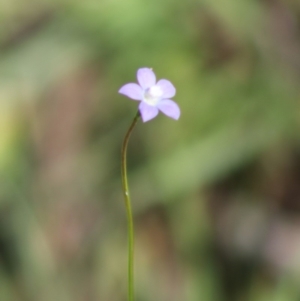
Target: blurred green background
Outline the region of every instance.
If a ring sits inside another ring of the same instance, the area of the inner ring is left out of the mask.
[[[184,1],[164,0],[55,0],[0,0],[0,300],[7,301],[126,301],[127,262],[126,218],[120,178],[120,148],[125,132],[137,110],[137,103],[117,94],[118,89],[127,82],[134,82],[137,68],[152,67],[158,78],[170,79],[177,88],[176,102],[181,106],[182,115],[177,123],[161,114],[149,123],[139,123],[131,138],[128,155],[129,178],[136,226],[136,301],[233,301],[300,300],[300,84],[300,3],[296,0],[188,0]]]

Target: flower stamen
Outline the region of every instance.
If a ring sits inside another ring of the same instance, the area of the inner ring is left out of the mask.
[[[162,89],[160,87],[156,86],[153,86],[149,88],[144,92],[144,102],[145,102],[150,105],[155,106],[156,106],[159,101],[161,100],[163,93]]]

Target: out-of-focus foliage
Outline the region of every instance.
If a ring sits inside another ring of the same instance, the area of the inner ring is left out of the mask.
[[[177,88],[176,102],[181,105],[182,115],[178,123],[162,116],[148,123],[139,123],[130,142],[128,157],[129,176],[136,226],[136,300],[208,301],[265,300],[287,301],[299,300],[300,246],[300,152],[299,144],[300,8],[299,1],[267,0],[262,1],[206,0],[173,1],[169,0],[99,0],[72,1],[0,0],[0,299],[7,301],[106,301],[117,301],[126,299],[127,264],[126,220],[120,184],[120,148],[124,134],[136,112],[137,103],[118,95],[117,91],[123,84],[135,80],[135,71],[141,67],[152,67],[160,78],[169,78]]]

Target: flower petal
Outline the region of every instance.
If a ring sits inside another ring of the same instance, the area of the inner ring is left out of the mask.
[[[158,115],[159,110],[155,107],[147,104],[148,103],[142,102],[141,102],[139,106],[139,109],[143,122],[146,122],[154,118]]]
[[[157,104],[157,108],[162,112],[169,117],[174,118],[172,119],[178,120],[181,114],[179,106],[172,100],[168,99],[163,99]]]
[[[159,86],[163,92],[162,98],[171,98],[176,95],[176,90],[172,83],[168,80],[164,79],[162,79],[157,82],[156,86]]]
[[[137,100],[142,100],[143,98],[143,91],[141,87],[137,84],[133,83],[128,83],[120,88],[119,93],[124,95],[132,99]]]
[[[140,85],[143,89],[146,89],[150,87],[155,85],[156,81],[156,77],[152,69],[148,68],[140,68],[137,72],[137,79]]]

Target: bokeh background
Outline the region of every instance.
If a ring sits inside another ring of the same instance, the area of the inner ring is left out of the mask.
[[[159,78],[169,78],[177,88],[176,100],[182,111],[181,120],[175,121],[161,115],[149,123],[139,123],[131,138],[128,156],[129,176],[136,228],[136,301],[268,301],[300,300],[300,55],[300,3],[296,0],[184,0],[73,0],[0,0],[0,300],[7,301],[126,301],[127,262],[126,218],[120,178],[120,148],[125,132],[137,110],[137,103],[117,94],[118,89],[125,83],[134,82],[137,68],[152,67]]]

